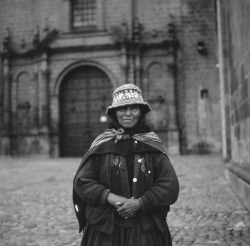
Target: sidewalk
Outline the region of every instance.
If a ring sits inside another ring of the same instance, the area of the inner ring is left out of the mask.
[[[78,226],[72,206],[72,183],[73,177],[80,162],[80,158],[41,159],[29,158],[21,159],[1,158],[0,164],[0,246],[67,246],[80,245],[81,236],[78,232]],[[170,156],[178,176],[181,188],[178,202],[172,206],[167,219],[173,239],[173,245],[193,245],[197,246],[204,245],[221,245],[225,246],[250,245],[250,216],[227,184],[224,177],[223,164],[218,156]]]

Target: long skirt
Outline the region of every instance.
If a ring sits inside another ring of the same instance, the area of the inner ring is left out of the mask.
[[[87,225],[85,232],[82,239],[81,246],[172,246],[172,241],[170,233],[167,225],[164,233],[155,228],[146,233],[144,233],[140,224],[138,220],[134,220],[133,228],[115,227],[112,235],[108,235],[102,232],[94,230],[91,225]]]

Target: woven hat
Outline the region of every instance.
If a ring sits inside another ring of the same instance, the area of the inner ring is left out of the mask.
[[[144,101],[142,96],[142,92],[139,87],[133,84],[124,84],[116,89],[113,93],[113,98],[112,105],[107,108],[107,115],[111,116],[111,118],[114,114],[116,109],[123,106],[136,104],[140,106],[142,109],[144,114],[148,113],[151,109],[149,105],[149,104]]]

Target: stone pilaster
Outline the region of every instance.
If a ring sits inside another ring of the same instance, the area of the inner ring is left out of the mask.
[[[16,131],[17,125],[16,127],[17,119],[17,94],[18,86],[16,78],[11,81],[10,91],[11,105],[10,109],[11,119],[12,133],[15,133]]]
[[[141,75],[141,68],[142,70],[141,60],[140,47],[137,47],[136,51],[135,52],[135,65],[134,63],[135,69],[135,84],[136,84],[140,87],[142,86]]]
[[[54,157],[58,157],[59,155],[59,115],[59,95],[54,95],[50,97],[50,123],[51,127],[50,132],[51,140],[50,138],[51,144],[50,142],[51,150],[51,156]]]
[[[4,91],[3,100],[3,133],[1,145],[1,151],[3,155],[10,155],[11,153],[11,142],[10,138],[11,130],[11,97],[10,90],[11,78],[9,60],[8,58],[5,58],[2,63],[3,69],[2,67],[3,75],[3,87]]]
[[[129,67],[128,64],[128,60],[127,53],[126,44],[121,44],[121,48],[120,57],[121,60],[120,65],[124,75],[124,83],[128,83],[128,71]]]
[[[40,69],[38,73],[38,79],[39,87],[38,91],[39,107],[38,105],[39,131],[40,131],[44,133],[48,133],[49,131],[49,112],[48,83],[49,74],[47,56],[46,54],[43,54],[42,59],[40,65]]]
[[[33,108],[34,106],[33,117],[34,127],[36,131],[38,130],[39,126],[39,82],[38,77],[39,79],[38,70],[38,64],[36,63],[34,64],[33,81],[35,85],[35,98]]]
[[[71,28],[71,1],[69,0],[63,0],[62,2],[62,6],[61,25],[60,25],[62,29],[62,31],[67,32],[69,32]]]

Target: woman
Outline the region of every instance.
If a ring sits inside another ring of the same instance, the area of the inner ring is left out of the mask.
[[[171,205],[178,199],[179,185],[176,174],[161,142],[157,135],[153,132],[142,122],[144,117],[150,110],[149,104],[143,101],[142,92],[136,85],[126,84],[114,90],[112,106],[108,106],[107,113],[112,119],[107,130],[96,138],[89,150],[84,156],[73,182],[73,200],[76,214],[79,222],[80,230],[85,229],[81,245],[86,246],[166,246],[173,245],[166,221],[166,217]]]

